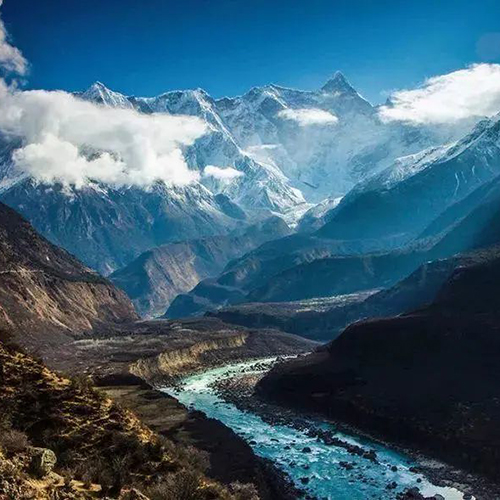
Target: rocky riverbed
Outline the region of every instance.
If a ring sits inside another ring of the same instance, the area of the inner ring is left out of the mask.
[[[424,463],[411,456],[351,432],[309,415],[305,416],[264,403],[256,398],[253,391],[256,382],[277,360],[274,358],[230,365],[186,378],[176,387],[165,390],[184,404],[224,423],[247,441],[257,455],[269,460],[292,480],[306,498],[314,498],[342,500],[443,498],[447,500],[459,500],[467,498],[495,498],[484,496],[475,496],[466,486],[461,487],[457,481],[460,477],[436,463]]]

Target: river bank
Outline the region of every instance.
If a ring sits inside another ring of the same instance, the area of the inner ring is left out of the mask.
[[[174,398],[143,383],[132,379],[126,384],[122,379],[119,384],[99,387],[106,394],[139,417],[141,421],[157,433],[184,447],[191,446],[208,454],[209,466],[206,472],[207,476],[228,485],[233,483],[254,484],[261,500],[292,500],[298,497],[299,493],[283,473],[270,462],[255,455],[250,445],[233,431],[218,420],[207,417],[204,413],[187,408]]]
[[[374,448],[367,450],[337,437],[339,432],[357,436],[359,440],[389,447],[411,458],[414,463],[410,468],[410,472],[426,477],[431,483],[446,490],[456,490],[462,492],[461,498],[476,498],[480,500],[492,500],[500,498],[500,487],[481,477],[447,465],[441,462],[426,457],[415,451],[384,442],[345,424],[338,422],[329,422],[331,429],[317,428],[311,426],[311,422],[324,421],[324,417],[320,415],[300,413],[294,410],[275,405],[258,397],[254,390],[256,384],[265,374],[264,366],[256,365],[262,370],[258,371],[250,369],[243,370],[239,375],[218,380],[211,386],[221,399],[235,405],[240,411],[256,413],[266,422],[273,426],[282,425],[290,426],[307,435],[330,446],[336,446],[344,448],[353,457],[367,457],[373,460],[378,460]],[[415,486],[408,497],[401,496],[400,498],[426,498],[422,496],[416,496]],[[352,468],[353,464],[349,462],[343,462],[342,467]],[[388,480],[386,487],[394,486],[393,482]],[[365,479],[360,474],[357,479],[362,481]]]

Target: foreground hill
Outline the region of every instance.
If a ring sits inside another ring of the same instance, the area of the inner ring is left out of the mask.
[[[460,265],[441,288],[431,306],[398,317],[360,322],[349,327],[334,341],[319,352],[296,361],[281,365],[264,378],[259,387],[260,393],[281,403],[319,411],[389,439],[412,446],[455,464],[496,478],[500,446],[500,395],[496,381],[500,375],[497,360],[500,354],[498,286],[500,277],[500,251],[495,248],[478,260]]]
[[[2,395],[0,402],[0,496],[20,500],[84,499],[101,498],[132,500],[195,498],[207,500],[217,498],[231,500],[251,498],[258,498],[258,490],[252,485],[235,484],[227,488],[206,476],[207,456],[193,447],[182,447],[154,433],[129,411],[121,408],[85,382],[68,379],[52,372],[39,362],[0,341],[0,388]]]

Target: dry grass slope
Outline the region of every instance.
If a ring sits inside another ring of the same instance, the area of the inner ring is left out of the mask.
[[[0,403],[0,499],[45,500],[104,498],[126,500],[140,499],[163,500],[256,499],[257,495],[251,485],[234,484],[227,488],[207,478],[204,472],[208,466],[206,456],[198,450],[180,447],[155,434],[129,411],[120,407],[91,386],[86,380],[70,380],[47,369],[41,362],[4,343],[0,343],[0,389],[2,396]],[[40,454],[40,448],[52,450],[57,458],[57,463],[42,474],[33,468],[35,455]]]

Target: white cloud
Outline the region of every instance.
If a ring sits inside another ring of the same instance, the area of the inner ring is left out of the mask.
[[[333,114],[324,110],[315,108],[293,109],[288,108],[283,110],[278,113],[278,116],[284,119],[297,122],[300,126],[321,125],[332,125],[338,123],[338,118]]]
[[[394,92],[391,96],[391,105],[381,107],[379,111],[381,118],[386,121],[402,121],[420,124],[456,124],[462,121],[489,116],[500,112],[500,64],[476,64],[464,69],[427,79],[421,87],[411,90],[402,90]]]
[[[22,75],[26,74],[28,66],[27,61],[19,50],[8,42],[8,35],[3,21],[0,18],[0,67],[9,72],[13,72]],[[0,8],[2,5],[4,0],[0,0]]]
[[[14,85],[10,87],[0,77],[0,132],[21,139],[22,147],[14,152],[13,159],[18,169],[40,181],[48,183],[58,182],[80,188],[93,181],[102,182],[118,186],[130,185],[148,187],[158,180],[171,185],[184,185],[199,179],[199,172],[188,169],[182,150],[206,132],[206,123],[198,118],[162,114],[144,115],[132,109],[116,109],[81,100],[69,93],[57,91],[21,91]],[[10,73],[25,74],[29,65],[18,49],[9,44],[4,24],[0,21],[0,68]]]
[[[160,114],[146,115],[131,109],[114,109],[81,100],[66,92],[24,91],[8,89],[4,83],[0,90],[0,131],[23,139],[23,147],[15,152],[14,159],[19,169],[44,182],[60,182],[81,187],[92,181],[99,181],[119,186],[128,185],[147,187],[158,180],[177,185],[184,185],[198,179],[199,173],[189,169],[182,154],[182,147],[191,144],[206,131],[206,124],[201,120],[193,117],[173,116]]]
[[[229,167],[224,168],[211,165],[209,165],[204,168],[203,173],[203,177],[211,177],[217,180],[225,182],[229,182],[244,175],[244,173],[233,168]]]

